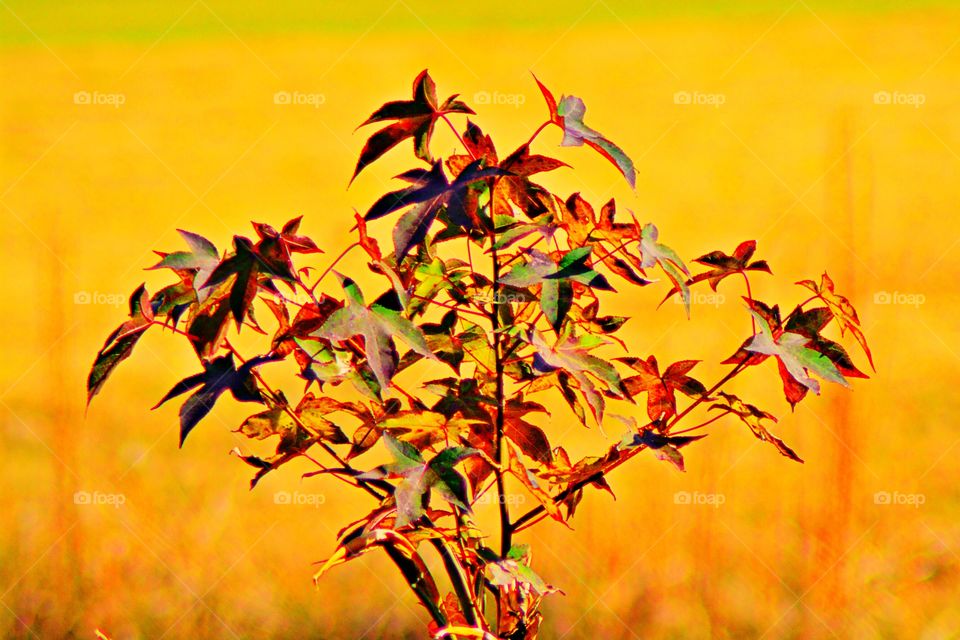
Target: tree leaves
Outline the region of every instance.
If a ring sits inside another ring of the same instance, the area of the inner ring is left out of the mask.
[[[586,374],[589,373],[605,383],[609,391],[619,398],[629,398],[619,374],[611,364],[589,353],[589,351],[603,343],[593,336],[570,337],[562,338],[554,345],[549,344],[539,332],[535,330],[530,335],[530,342],[537,350],[534,360],[534,370],[545,374],[561,368],[570,374],[576,381],[598,425],[602,423],[605,402],[595,385]]]
[[[110,375],[120,363],[131,355],[134,347],[153,320],[153,311],[145,285],[141,284],[129,298],[129,319],[112,332],[97,355],[87,378],[87,405],[100,390]]]
[[[393,235],[396,262],[400,262],[414,246],[422,243],[430,227],[443,207],[452,223],[460,227],[470,229],[474,224],[465,205],[466,192],[474,182],[505,174],[500,168],[482,168],[482,160],[477,160],[463,169],[452,182],[448,180],[439,162],[433,164],[430,170],[414,169],[399,175],[398,179],[408,182],[411,186],[385,194],[373,204],[364,216],[366,221],[374,220],[408,207],[394,228]]]
[[[519,588],[530,593],[535,597],[539,597],[560,591],[555,587],[550,586],[528,566],[529,549],[528,545],[514,545],[502,559],[494,553],[487,557],[488,561],[486,568],[490,573],[490,582],[497,586],[512,588]]]
[[[785,331],[774,337],[771,327],[766,318],[752,309],[749,309],[761,331],[744,347],[747,351],[775,357],[792,379],[816,393],[820,392],[820,384],[806,373],[814,373],[825,380],[849,387],[850,385],[828,357],[808,347],[810,339],[799,334]]]
[[[366,142],[358,160],[351,182],[367,166],[405,139],[412,138],[416,157],[433,164],[433,158],[428,147],[436,121],[445,115],[454,113],[474,114],[473,110],[453,95],[446,99],[441,106],[438,102],[435,84],[426,69],[418,75],[413,84],[413,99],[406,101],[396,101],[385,103],[360,125],[361,127],[373,123],[393,120],[397,121],[374,133]]]
[[[482,160],[485,166],[500,168],[503,172],[494,183],[491,208],[493,217],[501,216],[512,217],[516,208],[532,219],[548,213],[555,213],[557,208],[555,198],[548,190],[530,180],[530,176],[570,166],[556,159],[538,154],[531,154],[529,144],[524,144],[500,162],[492,141],[473,122],[469,121],[463,137],[468,153],[453,155],[447,159],[447,166],[453,173],[458,174],[476,159]]]
[[[584,247],[569,251],[556,262],[548,255],[534,249],[527,250],[528,261],[513,268],[498,281],[502,284],[513,287],[541,286],[540,306],[554,330],[559,334],[561,326],[571,307],[573,296],[573,282],[577,282],[591,288],[601,290],[613,290],[606,278],[587,265],[593,247]]]
[[[659,235],[657,227],[651,223],[643,226],[641,234],[641,243],[640,247],[642,258],[639,268],[644,269],[659,265],[675,288],[681,292],[688,317],[690,313],[690,292],[686,282],[689,271],[675,251],[658,241]]]
[[[564,135],[560,146],[582,146],[586,144],[595,150],[617,167],[633,189],[636,185],[636,176],[633,162],[623,150],[597,131],[584,124],[586,108],[582,100],[574,96],[564,96],[558,103],[551,92],[534,76],[548,107],[551,123],[556,124],[563,129]]]
[[[396,528],[418,521],[424,512],[424,504],[429,498],[429,492],[434,489],[447,501],[470,513],[469,487],[466,478],[452,467],[460,462],[479,453],[476,449],[464,447],[447,447],[427,462],[415,446],[385,433],[383,440],[394,461],[358,476],[358,480],[387,478],[400,480],[394,492],[397,511]]]
[[[250,485],[296,458],[317,465],[301,477],[333,475],[369,492],[378,505],[339,532],[337,550],[318,572],[381,546],[432,615],[435,635],[533,637],[540,623],[539,601],[553,589],[531,570],[528,549],[511,545],[511,536],[537,523],[545,515],[568,525],[589,486],[612,492],[607,475],[644,449],[684,471],[682,448],[701,438],[699,426],[675,426],[696,408],[738,416],[757,438],[797,461],[797,454],[766,428],[776,417],[723,391],[729,379],[773,356],[789,403],[795,404],[824,379],[845,384],[848,377],[864,377],[841,345],[821,335],[832,319],[858,340],[873,365],[856,312],[828,278],[797,283],[814,293],[782,320],[779,307],[752,299],[749,272],[771,272],[765,260],[755,260],[756,241],[741,242],[730,254],[713,250],[694,261],[705,269],[693,276],[676,252],[660,241],[656,225],[640,223],[630,211],[620,222],[612,198],[596,210],[577,192],[564,199],[532,180],[568,165],[537,152],[538,135],[550,124],[563,129],[562,146],[589,146],[609,160],[634,187],[637,170],[622,149],[585,123],[586,105],[574,95],[559,100],[537,79],[550,118],[502,160],[491,137],[470,119],[458,140],[463,149],[439,158],[429,148],[436,121],[474,112],[454,95],[441,103],[426,70],[415,79],[412,99],[385,103],[361,125],[379,124],[362,149],[351,180],[401,142],[411,139],[416,157],[428,164],[399,174],[400,187],[376,199],[363,216],[354,211],[356,243],[338,248],[333,261],[308,260],[321,249],[300,230],[300,217],[278,227],[254,222],[255,237],[234,236],[232,249],[221,257],[212,241],[181,230],[187,250],[161,254],[153,269],[170,269],[176,277],[151,298],[142,285],[131,298],[129,318],[103,344],[87,381],[88,403],[152,323],[190,340],[204,370],[177,383],[156,406],[184,394],[180,414],[180,445],[227,390],[238,400],[261,404],[236,430],[275,449],[264,456],[231,451],[256,470]],[[728,276],[743,276],[755,330],[728,362],[734,367],[709,390],[690,375],[698,360],[681,359],[662,370],[655,356],[635,357],[617,332],[629,318],[624,310],[605,316],[611,273],[639,287],[652,283],[650,269],[661,270],[690,315],[691,285],[705,281],[715,290]],[[628,425],[628,435],[572,462],[560,439],[572,419],[602,426],[606,415]],[[295,407],[258,366],[285,359],[294,360],[305,386]],[[469,508],[482,497],[497,500],[503,522],[501,548],[494,552]],[[443,599],[417,547],[424,540],[437,547],[455,594]],[[574,414],[554,419],[532,394],[557,390]],[[382,439],[390,462],[365,472],[352,465]],[[393,215],[392,255],[384,255],[372,221]],[[494,590],[500,615],[494,630],[481,604],[483,589]],[[534,507],[518,515],[508,490],[529,492]],[[357,282],[375,281],[383,293],[367,304]],[[634,403],[646,393],[645,425],[619,401]],[[367,281],[335,272],[365,263]],[[235,346],[268,342],[246,361]],[[330,273],[338,276],[343,296],[330,294]],[[683,412],[677,407],[677,392],[693,399]],[[243,336],[227,338],[232,323]],[[260,319],[262,304],[272,313]]]
[[[681,473],[685,471],[684,459],[679,449],[707,436],[704,435],[692,436],[663,436],[650,428],[639,433],[633,433],[625,435],[619,446],[620,450],[626,450],[640,446],[646,447],[654,451],[657,458],[668,462],[677,468]]]
[[[732,413],[748,426],[755,437],[762,441],[769,442],[784,456],[801,463],[805,462],[797,454],[780,439],[771,434],[761,422],[766,419],[777,423],[777,418],[771,414],[741,400],[737,396],[720,391],[717,395],[722,399],[710,406],[709,410],[717,410]]]
[[[168,268],[177,272],[186,271],[190,273],[192,285],[198,296],[199,301],[202,302],[209,291],[202,288],[219,263],[219,254],[214,244],[202,236],[178,228],[179,233],[191,250],[165,254],[161,254],[161,261],[149,269],[153,270],[163,268]]]
[[[428,358],[437,359],[430,350],[422,331],[398,312],[376,303],[368,308],[363,299],[363,295],[356,283],[350,278],[338,274],[347,298],[345,306],[332,313],[315,335],[336,342],[343,342],[358,335],[363,337],[367,361],[381,387],[385,390],[389,385],[397,366],[397,356],[393,336],[398,337],[417,353]]]
[[[180,409],[180,447],[193,429],[212,409],[219,396],[229,390],[236,400],[244,402],[263,402],[263,397],[258,388],[252,372],[254,368],[279,359],[276,355],[259,356],[249,360],[236,369],[232,352],[205,363],[203,372],[181,380],[152,408],[155,409],[175,397],[198,387],[201,387],[187,399]]]
[[[821,277],[820,285],[811,280],[806,280],[796,283],[812,291],[815,295],[825,303],[830,312],[840,325],[842,335],[849,331],[860,345],[867,357],[871,367],[875,370],[871,352],[861,328],[859,319],[856,310],[847,298],[835,292],[835,284],[825,271]]]
[[[651,355],[646,360],[630,357],[617,359],[637,371],[639,375],[628,378],[622,382],[632,396],[642,392],[647,392],[647,408],[649,419],[661,425],[676,414],[676,404],[675,391],[679,391],[690,397],[696,397],[705,393],[706,389],[701,383],[686,374],[700,361],[688,360],[677,362],[669,366],[661,376],[656,358]]]
[[[339,426],[326,419],[327,414],[343,410],[343,405],[332,398],[322,397],[317,398],[312,393],[308,393],[301,400],[296,408],[289,410],[281,405],[274,406],[267,410],[249,417],[237,430],[245,436],[261,440],[276,435],[295,441],[304,438],[303,431],[308,436],[316,435],[320,439],[336,444],[344,444],[350,442]]]
[[[751,240],[743,242],[737,246],[732,255],[728,255],[720,251],[714,251],[695,259],[694,261],[712,268],[707,271],[697,274],[685,282],[688,286],[703,281],[707,281],[713,291],[717,291],[717,287],[721,281],[732,275],[743,274],[746,278],[746,271],[762,271],[768,273],[772,273],[768,264],[765,260],[750,261],[756,250],[756,241]],[[667,294],[666,299],[679,292],[680,288],[676,287]]]
[[[254,246],[250,240],[242,236],[234,236],[234,254],[226,259],[216,267],[202,287],[206,288],[221,283],[233,276],[234,280],[230,290],[230,308],[236,323],[241,324],[246,316],[249,308],[257,292],[259,265],[256,258]]]

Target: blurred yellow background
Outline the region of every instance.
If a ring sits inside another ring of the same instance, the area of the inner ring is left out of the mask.
[[[179,451],[175,404],[148,411],[172,384],[198,366],[185,344],[169,334],[148,334],[84,416],[84,379],[97,348],[124,316],[125,297],[144,279],[153,291],[166,276],[140,270],[155,261],[149,250],[180,250],[179,226],[205,235],[222,249],[254,219],[278,225],[297,214],[330,257],[347,238],[354,208],[363,210],[411,160],[405,144],[345,189],[365,135],[352,131],[378,104],[407,96],[414,75],[428,66],[443,96],[461,92],[504,153],[524,141],[546,113],[529,71],[558,93],[575,93],[588,104],[587,121],[626,149],[638,165],[635,195],[605,161],[582,149],[557,149],[559,132],[549,130],[537,144],[576,167],[544,181],[563,195],[577,190],[597,206],[610,197],[660,227],[661,238],[687,259],[755,237],[776,275],[756,277],[756,297],[788,307],[806,297],[789,283],[828,271],[859,309],[879,372],[849,392],[834,386],[789,412],[771,364],[738,379],[734,391],[778,415],[777,433],[807,461],[803,466],[784,459],[732,420],[714,424],[709,438],[686,450],[687,474],[646,456],[612,475],[616,498],[588,491],[571,531],[550,522],[520,538],[534,544],[536,570],[566,593],[547,599],[544,638],[960,638],[960,510],[957,411],[960,148],[960,9],[944,3],[790,2],[674,3],[584,2],[529,3],[351,2],[45,2],[2,0],[0,8],[0,210],[3,222],[0,523],[0,636],[92,638],[97,627],[114,638],[420,637],[424,616],[392,566],[376,553],[333,571],[313,590],[311,562],[329,555],[338,528],[371,506],[330,479],[299,480],[304,467],[288,466],[248,492],[251,470],[226,452],[251,443],[232,431],[252,407],[224,400]],[[662,287],[632,292],[609,309],[635,316],[626,330],[635,355],[704,359],[695,373],[708,382],[749,331],[734,281],[721,285],[722,299],[700,300],[689,322],[676,304],[656,310]],[[573,428],[560,412],[548,432],[584,455],[620,435]],[[74,494],[118,497],[119,504],[77,504]],[[684,504],[680,496],[722,495],[722,505]],[[276,492],[299,493],[306,504],[277,504]],[[441,130],[433,149],[447,154],[455,141]],[[868,366],[854,344],[847,344],[860,368]]]

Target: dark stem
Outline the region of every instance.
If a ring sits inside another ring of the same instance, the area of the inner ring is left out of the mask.
[[[495,427],[496,438],[495,443],[495,459],[499,465],[495,472],[496,476],[501,528],[501,556],[505,557],[511,546],[512,532],[510,522],[509,508],[506,501],[503,467],[503,439],[505,422],[504,373],[504,364],[501,343],[499,305],[495,302],[499,299],[500,285],[500,265],[497,251],[492,248],[493,274],[492,285],[494,301],[490,317],[492,326],[495,358],[495,400],[497,409]],[[491,235],[494,240],[496,233],[494,228]]]

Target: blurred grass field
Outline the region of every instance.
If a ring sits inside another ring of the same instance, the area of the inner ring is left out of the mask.
[[[828,271],[859,309],[879,372],[849,393],[835,387],[789,411],[767,366],[738,381],[734,391],[781,417],[777,431],[807,462],[792,464],[734,422],[718,422],[708,439],[686,450],[686,475],[649,457],[612,476],[616,498],[588,492],[571,531],[550,523],[524,537],[535,544],[537,571],[566,592],[547,603],[545,638],[960,638],[960,503],[957,418],[960,202],[960,8],[944,3],[797,2],[644,4],[622,2],[488,3],[480,9],[440,2],[333,3],[58,3],[0,1],[0,214],[4,222],[0,383],[0,523],[0,636],[16,638],[92,638],[97,627],[114,638],[418,638],[423,616],[392,566],[376,553],[332,572],[313,590],[311,562],[328,556],[338,528],[370,507],[329,480],[304,481],[289,466],[248,492],[249,469],[226,452],[249,443],[232,431],[250,409],[225,400],[178,451],[176,407],[147,410],[172,384],[196,368],[192,353],[170,335],[148,335],[84,416],[84,378],[95,351],[124,314],[122,300],[143,280],[156,289],[150,249],[180,249],[177,226],[201,233],[223,247],[252,220],[279,223],[303,213],[305,230],[333,255],[347,237],[353,208],[364,209],[411,160],[395,151],[345,190],[364,136],[352,131],[379,103],[404,97],[415,74],[428,66],[442,94],[462,93],[505,152],[524,140],[545,115],[530,70],[558,93],[576,93],[588,104],[587,122],[631,152],[639,173],[635,195],[603,161],[580,149],[556,150],[556,131],[538,143],[578,168],[549,180],[560,193],[579,191],[597,206],[610,197],[660,227],[662,239],[687,259],[755,237],[777,276],[757,278],[756,296],[789,307],[805,297],[790,283]],[[675,304],[655,309],[663,290],[644,290],[610,310],[634,315],[627,332],[636,355],[656,354],[661,362],[698,357],[701,379],[711,380],[748,330],[734,283],[727,282],[722,304],[698,304],[689,323]],[[548,432],[571,438],[577,452],[601,451],[605,438],[557,419]],[[74,504],[77,491],[124,496],[121,506]],[[722,506],[677,504],[677,492],[723,495]],[[675,103],[675,93],[724,96],[720,107]],[[315,506],[275,504],[276,491],[318,496]],[[274,103],[277,91],[319,96],[316,106]],[[123,105],[75,103],[76,93],[123,96]],[[923,499],[923,505],[877,504],[877,492]],[[876,94],[922,97],[923,104],[877,104]],[[455,141],[441,131],[435,149],[446,152]]]

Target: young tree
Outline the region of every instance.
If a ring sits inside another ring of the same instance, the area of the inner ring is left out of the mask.
[[[251,484],[297,457],[317,466],[308,476],[335,478],[371,496],[370,514],[346,526],[316,576],[375,548],[385,551],[428,613],[433,637],[536,638],[542,598],[555,590],[531,569],[529,547],[513,543],[516,534],[549,518],[567,524],[589,486],[611,491],[607,476],[616,468],[646,451],[684,470],[683,448],[704,437],[702,428],[727,415],[744,423],[754,436],[794,461],[801,458],[769,430],[773,415],[723,390],[730,380],[770,360],[775,363],[787,401],[794,406],[824,380],[847,386],[849,377],[865,377],[842,346],[822,334],[832,321],[855,339],[873,364],[856,312],[825,273],[819,282],[801,281],[809,296],[787,313],[752,296],[750,278],[771,268],[755,257],[756,243],[747,240],[728,253],[713,251],[693,260],[705,269],[695,275],[672,249],[660,242],[656,226],[618,213],[613,199],[596,209],[576,192],[563,200],[535,182],[538,174],[569,168],[563,161],[533,152],[533,145],[551,126],[562,130],[562,146],[588,146],[602,155],[634,186],[635,166],[623,150],[584,122],[585,106],[577,96],[556,97],[538,81],[549,115],[524,144],[505,156],[470,118],[461,129],[452,120],[475,112],[455,95],[441,102],[427,70],[414,80],[412,99],[385,103],[362,124],[381,126],[363,146],[353,177],[408,138],[421,165],[396,176],[403,186],[378,198],[363,216],[356,214],[356,238],[319,274],[300,260],[323,253],[314,241],[299,233],[299,217],[277,228],[254,222],[255,239],[237,235],[225,254],[202,236],[181,230],[187,250],[163,254],[153,269],[171,269],[176,281],[151,296],[142,284],[130,297],[129,316],[98,353],[87,382],[89,402],[150,327],[164,328],[189,340],[199,360],[199,371],[176,383],[157,405],[187,395],[180,409],[180,445],[227,390],[237,400],[262,405],[237,428],[251,440],[276,440],[272,456],[233,453],[255,470]],[[745,340],[723,363],[730,369],[709,387],[691,376],[697,359],[662,365],[653,357],[601,357],[625,344],[617,336],[627,317],[601,315],[601,299],[623,289],[650,286],[658,274],[670,283],[664,300],[677,296],[690,313],[691,288],[707,284],[714,290],[729,277],[744,284]],[[533,420],[548,411],[538,398],[562,397],[574,421],[601,426],[616,406],[619,436],[597,456],[575,460]],[[294,402],[267,381],[267,374],[285,359],[294,362],[307,388]],[[243,356],[229,340],[232,329],[267,335],[260,322],[268,309],[277,328],[257,355]],[[352,276],[335,271],[339,261],[351,251],[362,251],[379,289],[367,296]],[[478,528],[472,508],[491,496],[499,511],[499,528],[491,538]],[[431,152],[431,138],[436,126],[450,127],[462,151],[442,159]],[[431,549],[438,554],[454,591],[444,594],[422,557]],[[512,513],[507,483],[536,501],[525,513]],[[430,379],[409,390],[398,382],[399,373],[421,367]],[[367,228],[392,223],[392,248],[383,249]],[[363,462],[366,451],[382,445],[392,461],[374,468]]]

